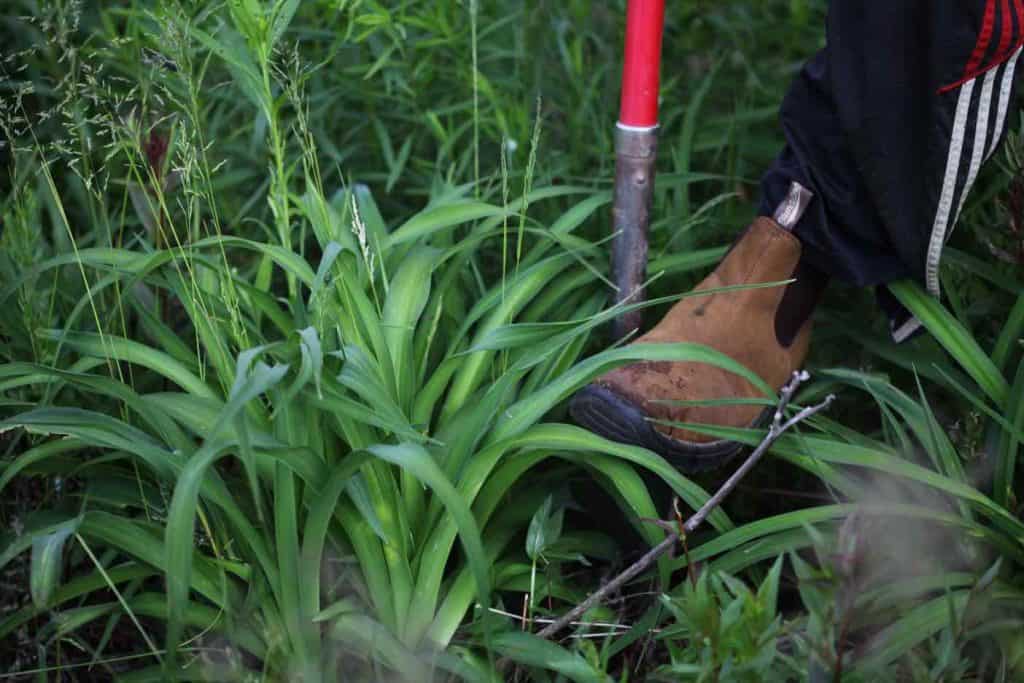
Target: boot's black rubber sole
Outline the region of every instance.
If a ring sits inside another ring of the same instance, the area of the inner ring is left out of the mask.
[[[672,438],[657,430],[643,411],[639,407],[605,387],[591,384],[576,393],[569,406],[571,416],[581,426],[609,440],[625,444],[642,446],[661,455],[682,471],[692,473],[713,469],[724,465],[743,448],[743,444],[727,440],[721,440],[703,443],[687,442]],[[763,422],[773,409],[766,409],[755,425]]]

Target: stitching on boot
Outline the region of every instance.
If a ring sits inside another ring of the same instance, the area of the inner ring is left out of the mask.
[[[749,284],[753,273],[759,266],[772,242],[776,240],[778,236],[776,232],[772,231],[768,237],[768,244],[765,245],[765,249],[761,250],[757,255],[756,259],[752,263],[739,284]]]

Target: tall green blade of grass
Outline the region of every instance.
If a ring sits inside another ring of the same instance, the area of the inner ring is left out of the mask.
[[[915,315],[930,332],[977,383],[989,398],[998,406],[1004,405],[1009,393],[1009,386],[990,357],[983,351],[968,331],[933,298],[924,293],[921,288],[908,281],[902,281],[888,285],[891,291],[909,311]]]

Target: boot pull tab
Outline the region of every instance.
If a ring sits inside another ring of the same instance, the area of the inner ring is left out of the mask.
[[[776,209],[773,215],[775,222],[786,231],[791,232],[805,212],[814,195],[811,191],[795,181],[792,181],[786,196]]]

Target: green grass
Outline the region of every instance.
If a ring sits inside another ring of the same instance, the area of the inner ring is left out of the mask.
[[[835,288],[819,318],[810,382],[797,399],[803,405],[837,390],[837,406],[781,440],[745,487],[674,557],[557,643],[541,641],[526,629],[563,613],[662,532],[642,520],[662,516],[670,494],[696,509],[722,475],[690,479],[649,451],[612,444],[566,423],[564,399],[610,367],[638,359],[695,360],[744,370],[705,348],[684,346],[607,348],[609,202],[623,3],[527,3],[125,2],[106,7],[21,0],[0,24],[9,58],[0,65],[0,122],[9,146],[0,201],[0,492],[0,567],[13,577],[0,602],[0,662],[27,677],[217,680],[702,680],[1011,680],[1020,675],[1024,522],[1019,521],[1019,457],[1024,439],[1024,291],[1005,225],[1016,225],[1022,145],[1014,134],[997,166],[985,170],[944,266],[946,301],[936,303],[908,282],[892,290],[927,325],[929,336],[895,347],[865,293]],[[822,41],[822,2],[734,2],[673,6],[666,34],[662,140],[652,233],[652,318],[711,266],[753,210],[757,175],[780,145],[774,110],[793,71]],[[717,429],[712,431],[756,444],[757,431]]]

